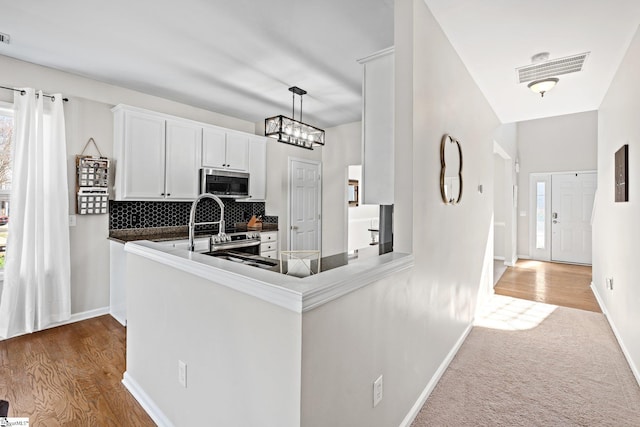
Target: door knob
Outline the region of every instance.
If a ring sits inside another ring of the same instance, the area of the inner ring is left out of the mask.
[[[555,224],[559,223],[559,221],[555,220],[551,221]]]
[[[299,227],[297,226],[291,226],[291,230],[298,230]]]

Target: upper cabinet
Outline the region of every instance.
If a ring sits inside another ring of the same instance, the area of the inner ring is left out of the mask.
[[[249,137],[249,164],[250,184],[249,188],[250,194],[248,201],[264,201],[266,198],[266,171],[267,167],[266,154],[267,137]]]
[[[166,201],[193,201],[199,194],[199,170],[204,167],[246,172],[250,174],[250,197],[245,201],[264,201],[266,194],[266,138],[250,134],[124,105],[118,105],[112,109],[114,116],[114,153],[116,169],[115,200]]]
[[[204,127],[202,145],[202,166],[206,167],[239,171],[248,171],[249,167],[249,135],[231,131],[227,131],[214,127]]]
[[[116,162],[116,177],[115,200],[193,200],[198,194],[198,171],[201,161],[202,128],[187,120],[169,119],[154,113],[122,106],[118,106],[113,109],[114,115],[114,154]]]
[[[390,48],[358,61],[363,65],[363,120],[362,135],[363,139],[362,204],[373,204],[390,205],[394,203],[394,50]]]

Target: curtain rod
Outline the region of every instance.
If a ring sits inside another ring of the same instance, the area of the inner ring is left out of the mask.
[[[21,89],[12,88],[10,87],[0,86],[1,89],[11,90],[16,92],[20,92],[21,95],[25,95],[26,93],[26,91]],[[49,98],[53,101],[55,100],[55,97],[51,95],[45,94],[43,92],[43,96]],[[70,100],[67,98],[63,98],[61,99],[65,102],[67,102]],[[37,96],[38,96],[37,92],[36,95]]]

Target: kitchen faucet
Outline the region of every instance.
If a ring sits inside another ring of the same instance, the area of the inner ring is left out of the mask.
[[[194,239],[195,229],[196,225],[213,225],[218,224],[219,226],[218,238],[222,241],[230,240],[225,233],[224,210],[224,204],[220,198],[210,193],[203,193],[194,200],[191,207],[189,221],[189,250],[193,252],[195,248]],[[220,221],[195,223],[195,216],[198,203],[205,198],[209,198],[215,200],[220,207]]]

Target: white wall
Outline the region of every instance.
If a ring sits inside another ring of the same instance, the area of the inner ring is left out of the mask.
[[[301,318],[300,314],[162,264],[133,254],[127,254],[127,304],[128,308],[126,380],[131,378],[175,426],[251,426],[296,427],[300,425],[300,392]],[[187,367],[186,389],[178,381],[178,360],[185,362]]]
[[[493,220],[494,224],[494,259],[505,260],[505,243],[506,223],[507,213],[505,207],[505,166],[506,160],[496,153],[493,157],[494,163],[494,216]]]
[[[502,160],[495,172],[502,175],[500,183],[502,186],[501,196],[496,193],[501,189],[495,188],[494,199],[494,209],[497,205],[501,206],[497,209],[503,209],[504,213],[503,217],[504,227],[502,239],[504,248],[503,253],[505,264],[510,266],[514,265],[517,260],[517,197],[518,175],[516,171],[516,161],[518,161],[518,152],[517,125],[514,123],[500,125],[494,135],[494,153],[498,154]]]
[[[526,258],[530,256],[529,241],[529,173],[550,172],[581,171],[596,170],[597,141],[598,111],[587,112],[521,122],[517,123],[518,144],[520,167],[518,183],[519,188],[518,203],[518,254]]]
[[[104,156],[112,156],[113,140],[113,119],[110,109],[119,102],[178,116],[252,133],[255,128],[253,123],[196,108],[168,100],[100,82],[57,70],[28,63],[0,55],[1,85],[12,87],[34,87],[48,93],[61,93],[71,100],[64,105],[67,131],[68,174],[70,197],[70,212],[75,212],[75,155],[79,154],[89,137],[94,137]],[[80,314],[106,308],[109,304],[109,268],[108,215],[77,216],[77,227],[70,227],[71,259],[71,286],[72,314]],[[13,102],[13,92],[0,89],[0,100]]]
[[[326,256],[346,252],[347,248],[348,222],[347,188],[348,176],[348,166],[354,164],[361,164],[362,152],[362,122],[358,121],[332,128],[326,129],[326,144],[322,149],[323,173],[323,190],[322,194],[323,204],[322,214],[323,222],[322,245],[322,255]]]
[[[593,226],[593,284],[609,320],[617,334],[621,345],[639,382],[640,352],[640,311],[638,307],[640,300],[640,264],[637,259],[640,230],[640,156],[640,129],[638,118],[640,114],[640,82],[637,77],[640,66],[640,31],[635,36],[605,97],[598,112],[598,188]],[[629,167],[628,171],[629,193],[629,203],[614,203],[614,153],[625,144],[629,144]],[[606,290],[605,281],[607,277],[613,278],[613,290]]]
[[[361,289],[335,301],[303,314],[302,373],[302,424],[306,426],[399,426],[472,321],[476,307],[490,294],[492,286],[493,244],[492,212],[493,208],[493,133],[500,123],[427,7],[423,0],[395,0],[395,58],[396,87],[394,243],[396,251],[413,252],[415,259],[415,268]],[[440,163],[440,141],[443,133],[450,133],[461,141],[465,162],[464,175],[465,191],[460,205],[448,206],[442,204],[439,185]],[[384,375],[384,398],[377,407],[372,408],[372,383],[380,374]],[[480,183],[486,188],[482,195],[476,189]]]

